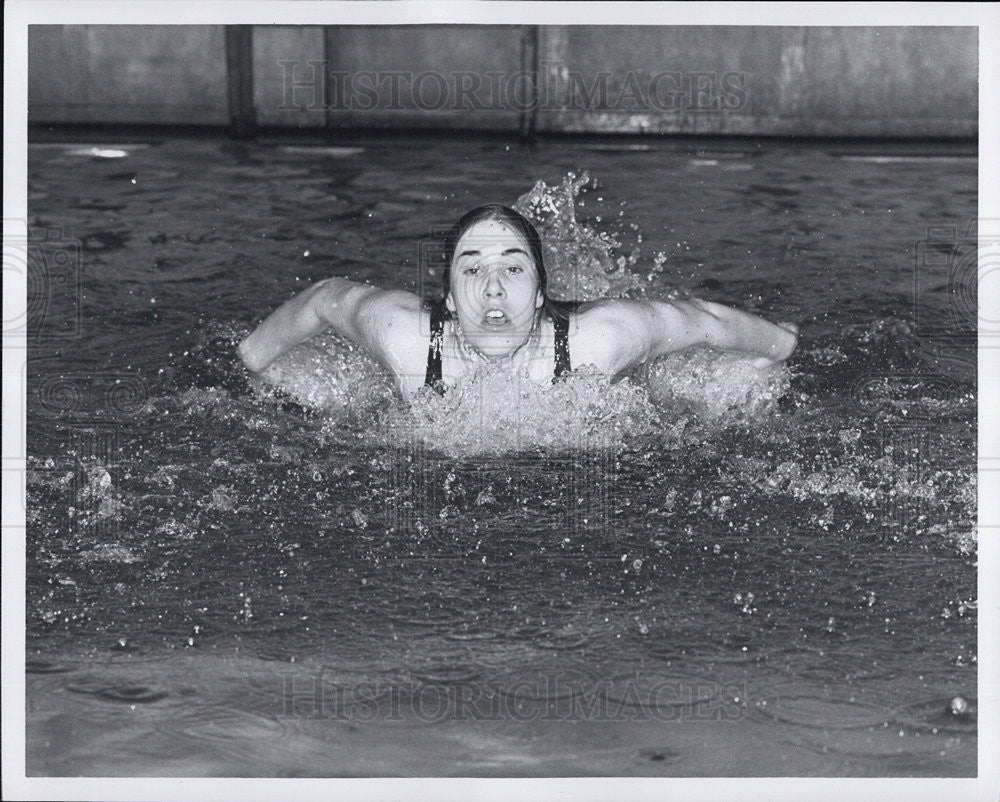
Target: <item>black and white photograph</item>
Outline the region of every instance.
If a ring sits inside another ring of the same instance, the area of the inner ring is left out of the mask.
[[[3,531],[4,781],[11,799],[265,799],[286,793],[259,780],[310,781],[287,793],[307,798],[691,798],[996,799],[996,552],[995,350],[1000,330],[989,277],[1000,263],[994,116],[998,15],[988,4],[784,4],[291,2],[267,3],[8,3],[5,10]]]

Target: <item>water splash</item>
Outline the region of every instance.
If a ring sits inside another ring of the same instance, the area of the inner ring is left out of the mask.
[[[492,394],[493,423],[486,427],[461,427],[475,450],[490,449],[483,436],[486,429],[501,450],[532,445],[560,446],[577,440],[599,448],[620,440],[634,404],[651,407],[648,397],[621,402],[634,388],[609,390],[610,384],[595,377],[571,382],[552,392],[549,388],[517,389],[521,385],[481,371],[450,392],[443,406],[436,396],[421,395],[411,410],[416,422],[406,427],[449,450],[460,442],[435,422],[438,414],[453,415],[458,408],[484,410],[481,399],[470,403],[470,398]],[[539,226],[548,267],[550,295],[558,299],[590,300],[645,291],[645,283],[663,268],[664,256],[659,253],[653,260],[652,271],[644,278],[632,270],[641,258],[638,243],[625,255],[613,256],[623,249],[623,237],[593,228],[577,219],[577,205],[582,193],[597,186],[586,172],[579,176],[569,172],[556,187],[541,181],[516,201],[515,208]],[[395,393],[391,379],[376,361],[353,343],[328,332],[292,349],[268,368],[256,382],[256,391],[267,396],[275,388],[306,406],[335,416],[368,417],[391,406]],[[771,396],[760,392],[760,382],[747,373],[735,386],[729,386],[735,361],[722,357],[716,368],[702,360],[700,372],[675,393],[666,388],[681,375],[676,371],[668,382],[665,371],[658,372],[656,399],[659,404],[718,417],[720,408],[729,409],[751,398],[754,411]],[[575,423],[547,429],[533,419],[536,415],[573,418]],[[597,434],[594,421],[622,414],[617,430]],[[229,332],[227,337],[235,343],[240,333]],[[397,431],[401,423],[395,419],[390,427]],[[521,417],[526,409],[534,410],[526,417]],[[477,412],[464,416],[474,420]],[[753,371],[747,362],[743,371]],[[599,405],[594,398],[605,396]]]
[[[134,553],[132,548],[116,543],[100,544],[79,554],[80,563],[99,562],[130,564],[142,562],[142,558]]]
[[[696,349],[662,358],[621,383],[585,370],[554,386],[537,386],[485,367],[467,376],[443,398],[424,390],[404,409],[385,370],[358,346],[329,332],[293,349],[265,371],[256,389],[266,395],[275,387],[307,407],[323,411],[339,424],[349,417],[370,430],[374,418],[381,442],[401,443],[412,439],[452,454],[576,448],[587,450],[617,448],[652,436],[664,443],[676,442],[684,431],[744,423],[770,413],[776,400],[789,389],[789,376],[783,367],[762,373],[746,355]],[[584,193],[597,187],[588,173],[568,173],[556,187],[539,181],[513,205],[537,225],[543,244],[553,298],[587,300],[645,292],[647,282],[663,267],[665,256],[655,255],[651,273],[644,277],[633,269],[639,264],[641,233],[631,248],[624,247],[623,220],[604,221],[598,215],[599,230],[576,218]]]
[[[635,447],[647,443],[668,448],[734,424],[746,423],[772,411],[774,401],[788,384],[784,370],[764,375],[744,358],[717,354],[684,354],[655,364],[650,371],[654,379],[648,386],[641,375],[613,382],[605,375],[584,366],[556,384],[538,384],[523,376],[511,377],[510,372],[487,364],[465,375],[444,397],[423,388],[408,407],[397,405],[382,413],[375,437],[379,442],[395,444],[417,442],[455,456],[516,451],[596,451]]]
[[[790,383],[788,370],[781,366],[765,372],[754,366],[752,360],[744,355],[705,349],[691,349],[659,359],[647,366],[646,374],[650,395],[660,407],[673,410],[675,414],[690,414],[705,422],[721,423],[752,419],[771,409],[776,401],[787,391]]]
[[[264,383],[257,388],[267,393],[266,385],[280,389],[305,406],[323,410],[328,413],[339,412],[359,413],[383,406],[394,396],[395,390],[391,377],[378,363],[357,345],[330,332],[326,332],[291,350],[270,366],[262,375]]]
[[[71,507],[71,513],[80,527],[94,527],[104,522],[121,520],[125,505],[115,487],[110,473],[106,467],[93,458],[82,460],[80,467],[82,474],[76,499],[78,507]]]
[[[661,433],[663,429],[658,412],[643,388],[628,381],[610,383],[606,376],[583,370],[553,385],[540,385],[523,376],[510,377],[510,371],[486,365],[467,374],[443,397],[428,389],[421,390],[408,408],[396,407],[383,414],[374,437],[382,442],[397,444],[415,441],[454,455],[546,450],[574,450],[593,451],[619,447],[629,440]]]
[[[640,260],[640,250],[637,244],[627,254],[614,258],[612,254],[623,249],[623,239],[606,231],[596,230],[577,220],[577,203],[581,192],[596,185],[585,171],[579,178],[570,171],[558,186],[550,187],[543,181],[538,181],[531,190],[520,197],[513,207],[536,225],[543,243],[544,256],[549,278],[548,291],[553,298],[560,300],[593,300],[606,297],[621,297],[644,289],[644,279],[632,270]],[[665,257],[661,254],[655,258],[652,270],[646,280],[650,280],[653,274],[662,270]]]

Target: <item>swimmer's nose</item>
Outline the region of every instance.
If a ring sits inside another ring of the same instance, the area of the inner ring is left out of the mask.
[[[496,272],[491,271],[485,285],[484,291],[486,298],[501,298],[505,296],[505,292]]]

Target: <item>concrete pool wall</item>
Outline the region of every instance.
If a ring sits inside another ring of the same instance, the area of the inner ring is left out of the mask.
[[[978,33],[975,27],[476,26],[464,25],[370,26],[183,26],[34,25],[29,28],[29,124],[171,124],[227,126],[245,136],[260,128],[296,128],[319,133],[326,129],[438,129],[556,133],[698,134],[968,139],[978,135]]]

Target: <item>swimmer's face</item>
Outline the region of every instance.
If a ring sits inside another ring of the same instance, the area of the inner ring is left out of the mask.
[[[544,300],[539,284],[539,276],[531,256],[528,244],[518,233],[501,221],[483,220],[470,227],[457,242],[451,268],[451,289],[446,299],[447,308],[456,315],[469,344],[488,357],[499,358],[511,354],[527,341]]]

